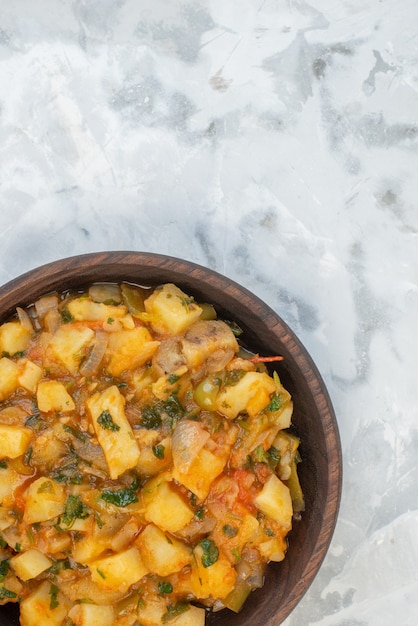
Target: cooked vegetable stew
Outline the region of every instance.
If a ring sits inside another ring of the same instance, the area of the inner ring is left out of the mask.
[[[126,284],[94,284],[79,293],[48,294],[26,309],[18,308],[15,318],[0,326],[0,604],[19,601],[21,626],[153,626],[167,623],[176,626],[204,626],[206,611],[227,608],[238,613],[251,591],[262,586],[265,564],[284,559],[292,522],[305,507],[297,472],[299,439],[291,432],[292,401],[275,371],[271,376],[263,361],[279,361],[250,353],[238,344],[239,327],[218,319],[213,306],[199,303],[172,283],[152,289]]]

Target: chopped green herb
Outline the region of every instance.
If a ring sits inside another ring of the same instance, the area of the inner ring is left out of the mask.
[[[87,438],[87,433],[82,432],[75,428],[67,424],[64,424],[62,428],[66,432],[72,435],[73,437],[82,442],[85,442]]]
[[[243,331],[237,323],[233,321],[228,320],[224,320],[224,321],[230,328],[230,329],[235,336],[238,337],[243,333]]]
[[[74,318],[70,312],[67,308],[63,308],[60,312],[61,314],[61,319],[63,324],[65,324],[70,323],[74,321]]]
[[[96,570],[99,575],[103,580],[104,578],[105,580],[106,576],[99,568],[96,568]]]
[[[225,524],[222,529],[223,533],[228,537],[235,537],[238,533],[238,529],[234,526],[228,525],[230,524]]]
[[[169,622],[174,619],[178,616],[190,609],[190,604],[185,601],[179,601],[174,605],[170,605],[166,613],[164,613],[161,619],[162,624]]]
[[[199,507],[195,512],[195,517],[199,519],[199,520],[203,520],[205,515],[205,512],[203,507]]]
[[[5,560],[0,561],[0,581],[3,581],[6,577],[8,573],[10,568],[10,564],[8,559],[3,559]]]
[[[170,374],[168,377],[168,382],[171,384],[173,384],[177,382],[180,378],[180,376],[174,374]]]
[[[16,543],[14,548],[15,552],[20,553],[21,551],[21,544],[18,542]]]
[[[43,482],[39,488],[37,489],[37,493],[42,494],[47,493],[52,494],[50,493],[54,493],[54,487],[52,481],[47,480]]]
[[[115,423],[111,415],[108,411],[103,411],[99,416],[97,419],[98,424],[104,429],[107,430],[114,431],[118,431],[120,430],[120,426]]]
[[[241,556],[239,551],[238,548],[235,548],[232,552],[232,554],[236,560],[237,561],[239,562],[241,560]]]
[[[266,452],[261,444],[254,449],[253,454],[256,460],[257,461],[261,463],[262,462],[267,462],[267,457]]]
[[[110,317],[107,319],[107,323],[111,325],[114,321],[114,318]]]
[[[4,587],[1,587],[0,590],[0,599],[3,598],[7,598],[12,599],[17,598],[17,594],[14,592]]]
[[[60,483],[73,484],[81,484],[83,479],[82,475],[79,471],[77,461],[75,460],[58,469],[52,476],[55,481]]]
[[[142,408],[141,422],[141,426],[147,429],[158,429],[161,425],[161,418],[157,410],[157,408],[149,405],[147,405]]]
[[[247,372],[244,370],[237,369],[235,370],[228,371],[225,377],[224,381],[224,385],[227,386],[233,386],[237,384],[244,376]]]
[[[156,445],[153,445],[152,448],[153,454],[159,459],[164,459],[165,448],[164,445],[160,444]]]
[[[89,516],[89,512],[88,507],[84,504],[79,496],[69,495],[66,503],[64,511],[60,519],[61,523],[67,526],[72,526],[72,525],[76,519],[84,519]]]
[[[10,353],[7,351],[2,351],[1,356],[4,358],[10,358]]]
[[[275,535],[275,533],[269,528],[264,528],[264,531],[266,535],[270,537],[274,537]]]
[[[137,491],[139,487],[139,481],[135,479],[130,487],[120,489],[115,491],[107,489],[103,490],[100,498],[109,503],[119,507],[125,507],[130,504],[138,501]]]
[[[164,581],[160,581],[158,584],[158,588],[160,595],[164,595],[171,594],[173,591],[173,587],[171,583]]]
[[[0,462],[0,469],[7,469],[8,466],[6,460],[2,459]]]
[[[52,583],[49,590],[49,594],[51,598],[50,603],[50,609],[52,610],[58,607],[59,606],[58,597],[59,589],[57,585],[53,584]]]
[[[267,452],[268,456],[268,463],[272,468],[273,469],[276,467],[280,460],[280,454],[278,450],[275,446],[271,446]]]
[[[201,559],[203,567],[207,568],[217,562],[219,557],[219,550],[213,540],[206,538],[198,542],[202,549],[203,553]]]
[[[269,405],[267,406],[265,410],[268,411],[273,412],[277,411],[282,407],[283,403],[283,401],[280,395],[276,392],[275,391],[271,397]]]
[[[7,546],[7,542],[1,537],[0,538],[0,548],[5,548]]]
[[[39,413],[35,413],[27,418],[25,422],[25,426],[32,428],[37,432],[47,427],[47,423],[42,419],[40,418]]]

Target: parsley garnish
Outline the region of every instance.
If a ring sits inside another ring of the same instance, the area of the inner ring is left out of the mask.
[[[11,599],[13,598],[17,598],[17,594],[14,592],[4,587],[0,588],[0,598],[7,598]]]
[[[58,598],[59,589],[57,585],[53,584],[52,583],[49,590],[49,594],[51,598],[50,603],[50,609],[52,610],[58,607],[59,605]]]
[[[164,624],[172,620],[181,614],[185,612],[190,609],[190,604],[185,601],[180,601],[173,605],[169,605],[167,612],[162,615],[161,622]]]
[[[8,559],[3,559],[5,560],[0,561],[0,581],[2,581],[5,579],[10,568],[10,564]]]
[[[153,454],[159,459],[164,459],[165,448],[164,445],[160,444],[156,445],[153,445],[152,448]]]
[[[158,584],[158,588],[160,595],[162,595],[171,594],[173,591],[173,587],[171,583],[164,581],[160,581]]]
[[[101,413],[97,419],[97,422],[103,429],[113,431],[115,432],[120,430],[120,426],[115,423],[111,415],[108,411],[107,412],[106,410]]]
[[[65,524],[67,526],[72,526],[72,525],[76,519],[86,519],[89,515],[89,511],[87,507],[81,500],[79,496],[69,495],[66,503],[64,511],[60,519],[61,523]]]
[[[213,540],[206,538],[198,542],[202,549],[203,553],[201,559],[203,567],[207,568],[217,562],[219,557],[219,550]]]
[[[223,533],[228,537],[235,537],[238,533],[238,529],[234,526],[228,525],[230,524],[225,524],[222,529]]]
[[[104,489],[100,497],[105,501],[116,506],[121,507],[125,507],[130,504],[138,501],[137,490],[139,487],[139,481],[135,479],[130,487],[117,490],[113,491],[108,489]]]

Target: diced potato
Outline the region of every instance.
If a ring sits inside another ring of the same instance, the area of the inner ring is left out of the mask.
[[[0,424],[0,455],[6,457],[13,459],[18,457],[25,453],[28,447],[33,434],[31,429],[21,426]]]
[[[240,412],[245,411],[251,416],[255,415],[269,405],[270,400],[270,396],[276,389],[276,385],[272,378],[267,374],[262,372],[247,372],[236,384],[225,386],[221,389],[216,399],[216,409],[222,414],[230,419],[234,419]]]
[[[194,549],[194,557],[192,561],[192,566],[191,583],[194,595],[202,599],[211,597],[223,599],[231,592],[235,585],[237,575],[236,571],[225,557],[221,556],[211,565],[205,568],[202,562],[202,557],[204,554],[202,547],[198,544]]]
[[[36,467],[41,471],[49,471],[55,468],[59,459],[65,455],[68,450],[64,442],[57,437],[55,431],[50,428],[48,428],[35,438],[32,444],[32,449],[31,460]]]
[[[11,506],[13,502],[14,494],[15,490],[27,479],[27,476],[22,475],[17,472],[11,467],[7,467],[6,469],[0,469],[0,501],[2,504],[3,510]]]
[[[190,522],[194,515],[193,509],[188,505],[174,488],[172,483],[165,479],[164,476],[158,476],[146,483],[142,490],[145,507],[145,516],[148,521],[152,522],[165,531],[175,533],[183,528]]]
[[[114,622],[115,612],[113,606],[108,605],[82,604],[78,604],[72,608],[69,612],[68,616],[72,621],[75,626],[113,626]]]
[[[162,335],[176,335],[182,333],[196,321],[201,317],[202,309],[192,299],[174,284],[168,283],[161,287],[156,289],[144,302],[147,317],[154,331]]]
[[[0,360],[0,401],[4,401],[8,397],[16,390],[18,386],[19,369],[18,364],[6,357],[2,357]]]
[[[266,541],[258,544],[258,548],[262,557],[267,560],[271,561],[278,562],[282,561],[285,557],[286,545],[284,541],[279,537],[274,537]]]
[[[105,303],[93,302],[92,300],[84,298],[77,298],[70,301],[67,306],[69,312],[76,321],[100,321],[105,322],[109,320],[119,319],[125,316],[127,312],[126,307],[122,305],[118,306],[103,304]]]
[[[205,622],[206,611],[202,608],[191,605],[189,609],[175,618],[169,621],[171,626],[204,626]]]
[[[154,341],[148,330],[144,327],[137,327],[132,329],[122,330],[110,333],[107,350],[109,357],[109,361],[107,365],[108,372],[113,376],[119,376],[123,371],[136,369],[149,361],[159,345],[159,341]]]
[[[49,568],[50,568],[53,563],[47,556],[35,548],[31,548],[31,549],[16,555],[10,561],[11,566],[19,578],[24,581],[34,578]]]
[[[144,563],[150,572],[162,576],[167,576],[180,570],[191,561],[191,551],[186,545],[172,537],[168,538],[163,531],[153,524],[149,524],[145,528],[136,541]]]
[[[266,515],[280,524],[284,530],[290,531],[292,524],[293,509],[289,488],[273,473],[263,486],[262,490],[254,499],[255,505]]]
[[[124,551],[94,561],[89,564],[92,579],[101,589],[117,589],[121,591],[127,591],[129,587],[137,582],[150,572],[142,560],[140,552],[135,546]]]
[[[75,408],[75,403],[63,384],[55,380],[47,380],[39,382],[37,389],[37,404],[40,411],[45,412],[57,411],[62,412],[72,412]]]
[[[98,392],[87,400],[86,405],[99,443],[103,450],[109,469],[110,478],[115,479],[127,470],[132,468],[137,464],[140,455],[139,448],[124,410],[125,400],[117,386],[108,387],[102,394]],[[99,423],[102,417],[108,418],[108,427],[105,421]]]
[[[29,392],[34,393],[36,390],[38,382],[42,379],[43,372],[42,368],[35,363],[31,361],[26,359],[22,359],[19,363],[19,367],[18,384]]]
[[[167,605],[163,598],[153,597],[144,602],[138,604],[138,613],[139,623],[144,626],[155,626],[163,623],[162,621],[163,617],[167,612]],[[171,620],[169,623],[172,624]]]
[[[226,458],[214,454],[207,449],[202,448],[191,464],[187,472],[180,472],[174,465],[173,470],[173,478],[190,490],[201,500],[205,499],[209,492],[212,483],[215,479],[224,469],[226,462]]]
[[[17,321],[13,322],[6,322],[0,326],[0,353],[6,353],[12,356],[13,355],[20,352],[24,352],[28,347],[32,334],[30,330]]]
[[[56,590],[51,582],[46,581],[38,585],[40,586],[21,602],[20,607],[20,622],[21,626],[61,626],[67,614],[68,606],[68,602],[60,592]],[[53,597],[56,591],[56,602],[52,602]]]
[[[49,349],[53,357],[63,364],[73,376],[77,373],[81,360],[88,345],[91,342],[95,335],[94,331],[89,327],[75,324],[68,324],[60,327],[53,336],[49,344]]]
[[[163,446],[164,450],[164,456],[160,458],[156,456],[153,450],[153,443],[149,445],[142,445],[139,440],[140,456],[136,469],[138,472],[144,476],[149,477],[163,471],[169,467],[172,461],[172,454],[171,437],[166,437],[157,444]],[[138,429],[134,433],[137,439]],[[157,442],[158,440],[158,433],[157,435]]]
[[[45,477],[42,477],[32,482],[28,489],[26,499],[26,503],[24,515],[24,521],[29,524],[46,521],[54,518],[62,514],[65,508],[66,496],[64,488],[58,483]]]

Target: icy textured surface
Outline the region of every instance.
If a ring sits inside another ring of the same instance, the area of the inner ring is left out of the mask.
[[[65,256],[97,250],[132,249],[165,253],[206,265],[245,285],[273,307],[296,331],[320,369],[332,397],[340,425],[345,467],[341,513],[330,551],[312,587],[285,626],[416,626],[418,619],[418,406],[416,398],[418,363],[418,38],[418,3],[414,0],[243,0],[234,3],[223,0],[0,0],[0,280],[1,284],[32,267]]]

